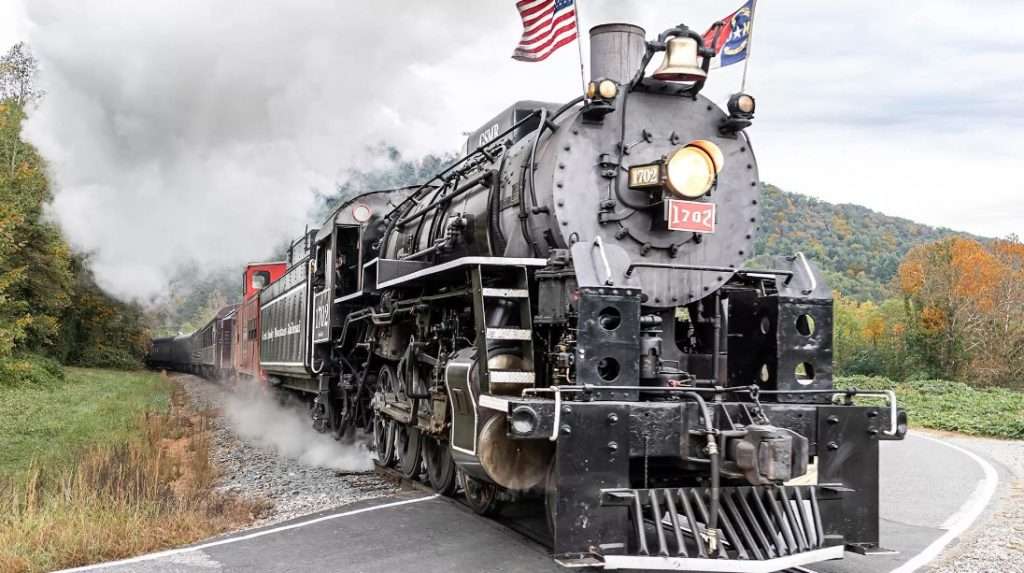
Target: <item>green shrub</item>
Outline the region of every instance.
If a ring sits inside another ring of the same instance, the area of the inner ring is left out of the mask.
[[[916,380],[897,382],[882,377],[852,376],[837,379],[837,386],[844,388],[855,387],[865,389],[895,390],[899,404],[907,410],[910,425],[965,434],[1015,439],[1024,439],[1024,393],[998,388],[974,388],[964,383],[940,380]]]
[[[14,357],[0,358],[0,387],[4,386],[11,387],[27,385],[38,386],[53,385],[64,381],[64,370],[60,363],[52,359],[38,355],[27,354]]]
[[[142,368],[142,363],[134,352],[128,349],[101,346],[87,349],[73,362],[75,366],[95,368],[105,368],[121,370],[133,370]]]

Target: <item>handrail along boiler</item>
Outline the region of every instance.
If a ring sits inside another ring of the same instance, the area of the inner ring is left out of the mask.
[[[260,297],[262,342],[273,341],[273,353],[261,348],[261,365],[272,383],[310,396],[315,425],[342,438],[359,429],[371,430],[378,461],[412,478],[424,475],[437,491],[453,495],[461,485],[469,505],[484,515],[523,499],[543,497],[555,558],[565,566],[706,571],[770,571],[843,556],[844,548],[870,551],[878,546],[878,441],[904,437],[907,419],[891,394],[835,390],[832,379],[832,294],[818,268],[802,254],[772,258],[763,270],[742,267],[751,257],[761,192],[753,150],[745,130],[754,118],[754,98],[736,93],[724,111],[701,94],[711,58],[699,35],[681,24],[648,41],[637,26],[610,23],[591,30],[591,80],[585,96],[564,104],[517,102],[470,136],[461,159],[418,187],[363,194],[341,205],[321,228],[306,235],[289,271]],[[648,64],[661,51],[665,62],[648,77]]]

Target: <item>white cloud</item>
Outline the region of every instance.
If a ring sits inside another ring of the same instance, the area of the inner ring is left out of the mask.
[[[23,39],[24,34],[23,31],[24,24],[23,17],[20,5],[16,3],[5,2],[0,4],[0,50],[6,51],[12,45]]]
[[[401,147],[407,156],[457,148],[462,136],[516,99],[568,100],[581,89],[576,48],[564,48],[543,64],[522,64],[508,58],[520,32],[512,1],[411,3],[395,0],[356,4],[316,0],[266,3],[196,0],[121,3],[115,8],[99,0],[73,2],[26,1],[30,41],[41,60],[46,97],[26,132],[52,162],[59,186],[54,212],[76,245],[96,252],[97,272],[107,288],[126,297],[157,294],[169,268],[191,257],[206,265],[231,265],[266,255],[282,238],[299,234],[305,222],[312,187],[328,191],[345,168],[365,163],[364,146],[385,140]],[[1018,163],[1024,140],[1018,92],[1024,72],[1016,63],[1024,46],[1023,34],[1004,24],[1024,18],[1024,5],[1007,1],[902,3],[797,0],[759,5],[748,89],[758,97],[759,109],[752,132],[763,178],[782,187],[838,202],[855,202],[895,215],[987,235],[1024,234]],[[594,0],[581,3],[583,26],[621,19],[646,26],[649,36],[681,20],[700,30],[741,3],[716,0]],[[721,103],[739,84],[740,65],[714,72],[705,92]]]

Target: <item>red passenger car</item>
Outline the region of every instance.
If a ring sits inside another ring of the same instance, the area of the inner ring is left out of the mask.
[[[263,379],[263,374],[259,367],[260,353],[260,329],[259,294],[262,289],[282,276],[288,267],[285,262],[270,262],[268,263],[252,263],[246,266],[243,276],[243,301],[238,307],[235,321],[233,350],[232,355],[235,373],[240,380]]]

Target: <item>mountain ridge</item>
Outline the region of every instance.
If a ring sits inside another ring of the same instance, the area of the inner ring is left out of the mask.
[[[901,217],[891,216],[864,206],[851,203],[833,203],[802,194],[787,191],[768,183],[763,183],[761,225],[756,236],[754,252],[757,257],[803,252],[821,266],[833,289],[845,296],[859,300],[883,300],[893,294],[891,284],[906,253],[915,246],[936,241],[953,235],[972,236],[968,233],[942,227],[935,227]]]

